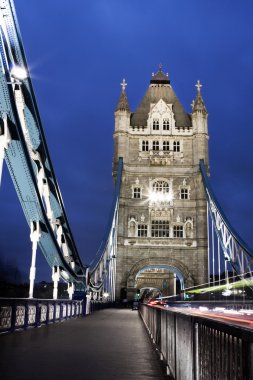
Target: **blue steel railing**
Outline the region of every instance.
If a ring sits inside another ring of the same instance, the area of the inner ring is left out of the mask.
[[[29,299],[6,299],[2,298],[0,301],[0,333],[9,332],[13,332],[16,330],[25,330],[29,328],[34,328],[50,324],[85,315],[86,311],[85,305],[83,301],[75,300],[61,300]]]

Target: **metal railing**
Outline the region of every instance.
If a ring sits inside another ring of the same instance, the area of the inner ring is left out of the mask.
[[[0,299],[0,333],[7,332],[14,332],[15,330],[33,328],[73,318],[84,315],[85,311],[83,301],[75,300],[61,300],[23,299]]]
[[[253,378],[253,331],[241,327],[237,327],[199,317],[184,314],[172,311],[141,304],[140,309],[140,313],[153,342],[160,353],[161,359],[165,361],[167,368],[167,373],[172,379],[185,380],[248,380]]]

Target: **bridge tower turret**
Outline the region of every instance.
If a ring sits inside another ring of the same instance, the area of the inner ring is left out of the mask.
[[[208,115],[201,93],[201,89],[202,85],[201,86],[199,79],[196,84],[197,90],[197,94],[195,99],[192,104],[192,119],[193,133],[195,141],[194,146],[195,144],[195,149],[193,150],[194,156],[194,165],[200,166],[199,165],[200,158],[201,160],[202,158],[207,166],[208,164],[208,125],[207,121]]]
[[[128,135],[128,131],[130,124],[130,115],[131,113],[126,94],[126,88],[127,84],[124,78],[121,84],[122,88],[122,92],[119,99],[115,112],[115,127],[114,140],[115,142],[114,149],[115,165],[119,157],[123,157],[121,158],[126,159],[128,154],[128,141],[129,143]]]
[[[200,91],[200,83],[197,84],[197,96],[194,102],[192,114],[186,113],[171,85],[169,76],[163,72],[160,65],[158,72],[152,75],[148,89],[135,112],[131,113],[125,91],[125,79],[122,84],[122,92],[115,113],[115,126],[114,139],[115,143],[113,172],[116,176],[118,159],[123,156],[123,169],[119,205],[116,259],[116,299],[125,298],[132,299],[139,289],[147,286],[160,288],[166,295],[174,273],[180,281],[181,287],[199,284],[207,281],[208,273],[208,261],[206,217],[206,203],[198,161],[202,158],[208,163],[208,145],[207,114]]]

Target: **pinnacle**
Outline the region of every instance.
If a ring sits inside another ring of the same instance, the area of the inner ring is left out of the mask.
[[[127,98],[125,91],[126,90],[122,90],[121,96],[120,97],[115,111],[120,111],[124,110],[130,112],[130,109]]]
[[[197,89],[197,93],[196,98],[192,103],[192,113],[197,112],[197,111],[201,112],[205,114],[207,114],[207,112],[201,93],[201,88],[202,86],[199,80],[198,80],[196,85],[195,86]]]

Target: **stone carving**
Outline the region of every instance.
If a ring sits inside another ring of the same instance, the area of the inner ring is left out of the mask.
[[[131,237],[135,237],[136,235],[137,224],[136,221],[134,217],[131,217],[128,224],[128,236]]]

